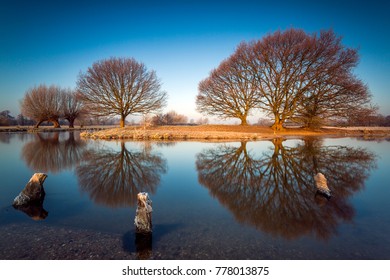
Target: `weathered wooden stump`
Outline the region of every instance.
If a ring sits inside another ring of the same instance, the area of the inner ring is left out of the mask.
[[[136,227],[136,233],[139,234],[148,234],[152,233],[152,202],[146,192],[140,192],[142,193],[138,193],[137,198],[138,202],[137,205],[136,214],[135,218],[134,223]]]
[[[328,199],[331,197],[331,192],[327,185],[327,181],[325,177],[322,173],[317,173],[314,177],[315,182],[317,190],[318,193],[324,196]]]
[[[47,177],[47,175],[43,173],[35,173],[31,178],[24,188],[20,193],[14,200],[13,202],[13,206],[20,206],[28,204],[28,203],[37,202],[43,201],[45,194],[44,187],[43,189],[43,184],[45,180]]]
[[[47,217],[48,213],[43,207],[43,203],[45,195],[45,190],[44,192],[43,184],[47,176],[46,174],[42,173],[35,173],[28,182],[25,187],[13,201],[13,207],[18,210],[22,211],[34,220],[42,220]]]

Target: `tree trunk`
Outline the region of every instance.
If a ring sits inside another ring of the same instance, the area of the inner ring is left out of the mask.
[[[126,117],[122,115],[120,121],[120,126],[121,128],[125,127],[125,119]]]
[[[39,126],[43,121],[41,120],[39,121],[38,121],[34,127],[34,128],[38,128]]]
[[[243,126],[247,126],[248,125],[246,117],[241,117],[240,120],[241,120],[241,124],[239,125]]]
[[[276,113],[275,115],[275,119],[274,123],[271,127],[272,129],[276,131],[280,131],[284,130],[283,124],[284,122],[284,120],[280,118]]]
[[[67,119],[69,123],[69,128],[74,128],[74,123],[75,119],[73,118],[67,118]]]
[[[56,128],[60,128],[60,125],[58,119],[51,119],[47,121],[54,123],[53,124],[55,129]]]

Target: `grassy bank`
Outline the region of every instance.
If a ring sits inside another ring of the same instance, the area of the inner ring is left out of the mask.
[[[84,132],[80,135],[85,138],[100,139],[123,139],[146,140],[220,140],[228,139],[247,140],[253,140],[268,139],[278,137],[316,136],[337,136],[341,137],[348,136],[357,136],[372,135],[390,136],[390,129],[381,130],[363,129],[359,128],[355,129],[328,128],[324,128],[313,130],[309,130],[298,128],[289,128],[280,132],[274,132],[270,127],[256,126],[217,125],[201,125],[199,126],[162,126],[143,128],[138,126],[136,127],[115,128],[92,132]]]

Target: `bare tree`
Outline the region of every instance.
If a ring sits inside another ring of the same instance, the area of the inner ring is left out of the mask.
[[[315,71],[315,79],[310,88],[304,95],[296,114],[293,115],[294,120],[302,123],[307,127],[312,128],[320,126],[330,119],[350,116],[359,114],[371,106],[371,95],[367,86],[359,78],[355,77],[352,71],[357,66],[359,59],[357,50],[345,48],[341,43],[341,38],[338,38],[333,32],[329,31],[321,34],[316,45],[321,45],[316,49],[320,49],[324,54],[326,61],[325,67],[320,68],[321,71]]]
[[[241,121],[241,125],[247,125],[247,118],[250,112],[253,108],[257,107],[261,97],[258,93],[253,81],[251,74],[246,69],[246,61],[241,58],[242,53],[238,51],[220,64],[219,67],[211,72],[209,77],[199,83],[198,89],[198,93],[196,100],[197,109],[199,112],[224,118],[239,118]]]
[[[61,116],[61,89],[58,87],[53,85],[49,87],[45,85],[40,85],[40,86],[32,88],[26,91],[25,96],[21,102],[21,111],[23,115],[35,121],[36,123],[35,127],[37,128],[42,122],[47,121],[52,122],[55,128],[60,128],[59,119]]]
[[[86,73],[81,73],[78,80],[78,87],[81,97],[90,113],[97,116],[119,115],[121,117],[120,126],[124,127],[126,117],[130,114],[145,114],[160,110],[166,104],[167,93],[161,90],[161,84],[154,71],[148,71],[145,65],[132,58],[111,58],[106,60],[102,60],[95,63],[89,68]]]
[[[282,130],[285,121],[294,119],[303,122],[308,126],[312,126],[325,118],[336,116],[345,115],[347,110],[358,107],[364,108],[370,100],[370,95],[366,86],[352,74],[353,68],[357,65],[358,55],[356,50],[344,47],[341,43],[341,38],[336,36],[332,30],[323,31],[318,34],[308,34],[298,29],[290,29],[284,32],[278,31],[259,40],[248,43],[242,42],[230,58],[222,62],[220,66],[211,72],[210,76],[199,83],[199,92],[196,102],[198,111],[212,115],[223,117],[235,117],[240,119],[242,124],[246,125],[246,118],[250,110],[257,108],[261,109],[274,118],[273,130]]]
[[[69,128],[73,128],[75,119],[79,117],[81,115],[83,108],[81,100],[75,91],[68,89],[66,90],[62,90],[62,95],[61,93],[62,101],[61,106],[63,113],[63,118],[69,121]]]

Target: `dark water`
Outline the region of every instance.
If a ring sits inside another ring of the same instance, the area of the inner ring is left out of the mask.
[[[75,133],[47,133],[43,134],[0,134],[0,259],[390,259],[390,142],[366,141],[348,138],[338,139],[307,138],[307,139],[219,143],[197,142],[115,142],[83,140]],[[46,195],[42,204],[16,211],[12,206],[12,202],[35,172],[44,172],[49,175],[44,184]],[[148,192],[153,202],[153,233],[151,238],[135,236],[134,221],[137,194],[140,190]],[[313,177],[318,171],[325,175],[333,196],[329,200],[317,194]]]

